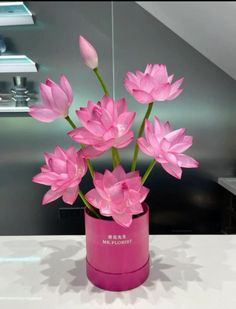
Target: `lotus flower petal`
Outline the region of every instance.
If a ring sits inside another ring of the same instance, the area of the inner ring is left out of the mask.
[[[79,143],[88,144],[93,144],[98,142],[98,137],[94,135],[86,129],[81,127],[82,128],[77,128],[72,130],[67,133],[73,140]]]
[[[98,136],[98,137],[103,136],[106,131],[104,127],[102,127],[100,122],[95,120],[90,120],[88,121],[87,121],[86,125],[86,129],[92,134]]]
[[[132,212],[132,214],[139,214],[143,212],[143,208],[141,203],[137,202],[139,203],[133,204],[132,205],[130,208],[130,209]]]
[[[199,166],[199,164],[196,160],[189,156],[184,154],[178,154],[177,157],[179,166],[187,168],[194,168]]]
[[[132,222],[132,214],[138,214],[143,212],[143,208],[141,204],[145,199],[149,191],[150,190],[142,185],[141,181],[141,177],[137,171],[128,173],[125,172],[121,165],[117,165],[112,172],[107,169],[104,174],[96,172],[94,174],[94,180],[93,180],[95,188],[91,190],[85,195],[90,204],[99,209],[101,214],[107,216],[111,216],[119,224],[125,227],[129,227]]]
[[[100,211],[103,216],[107,216],[110,217],[111,215],[111,211],[109,206],[109,202],[105,200],[102,200],[101,202]]]
[[[168,77],[168,82],[171,83],[172,83],[172,82],[174,75],[173,74]]]
[[[135,113],[127,111],[127,104],[124,98],[117,101],[115,101],[105,94],[99,102],[95,103],[89,100],[86,108],[81,108],[77,111],[77,115],[83,127],[78,128],[71,130],[68,134],[72,139],[79,143],[85,144],[91,147],[82,150],[82,156],[86,157],[86,158],[99,156],[105,151],[113,147],[118,148],[122,148],[128,145],[133,139],[134,134],[130,129],[134,119]]]
[[[141,137],[137,139],[138,147],[139,145],[140,150],[146,154],[146,155],[154,157],[155,154],[154,151],[153,147],[142,137]]]
[[[45,153],[45,160],[46,164],[41,168],[41,172],[33,177],[33,182],[51,186],[51,188],[44,196],[43,200],[43,204],[49,203],[61,197],[62,197],[64,202],[72,205],[77,197],[78,191],[78,187],[82,178],[87,172],[87,167],[85,159],[81,155],[81,153],[76,150],[74,146],[69,147],[68,149],[64,149],[57,145],[53,153]]]
[[[113,173],[108,170],[105,170],[105,171],[103,179],[103,187],[106,192],[109,192],[109,188],[115,185],[117,181],[115,175],[114,177]]]
[[[61,197],[62,193],[63,192],[57,191],[55,191],[49,190],[44,196],[43,198],[42,205],[44,205],[52,202]]]
[[[60,77],[60,85],[62,89],[67,96],[68,101],[67,104],[70,103],[72,103],[73,99],[73,91],[71,86],[68,80],[64,74],[63,73]]]
[[[182,173],[182,169],[177,165],[170,163],[164,163],[166,164],[162,164],[162,166],[166,171],[168,173],[178,179],[181,179]]]
[[[117,121],[117,127],[120,135],[126,134],[129,130],[134,120],[135,114],[137,113],[133,112],[123,112],[119,117]]]
[[[183,141],[175,144],[171,146],[170,150],[174,152],[181,153],[186,150],[192,146],[192,136],[185,136]]]
[[[65,190],[62,196],[63,201],[68,204],[73,205],[73,204],[75,201],[78,195],[78,185],[75,186],[71,187],[70,187]]]
[[[183,77],[172,84],[174,74],[168,76],[166,65],[162,64],[148,64],[145,69],[144,73],[138,70],[136,70],[135,74],[131,72],[127,72],[124,79],[124,86],[129,93],[141,104],[148,104],[154,101],[160,101],[173,100],[184,90],[179,88],[183,81]]]
[[[43,173],[43,172],[36,175],[32,178],[32,181],[38,183],[46,185],[51,185],[51,183],[57,180],[57,176],[56,173],[52,174],[53,173],[45,173],[47,172]]]
[[[182,128],[175,130],[165,135],[165,139],[169,141],[171,143],[177,143],[184,134],[186,130],[185,128]]]
[[[118,134],[118,129],[115,127],[110,127],[109,130],[104,133],[103,138],[105,142],[107,141],[116,139],[116,138]],[[113,141],[112,144],[113,146]]]
[[[117,112],[119,116],[120,115],[125,112],[127,111],[127,103],[125,99],[123,98],[121,99],[119,99],[116,104],[117,108]]]
[[[45,106],[45,108],[52,109],[54,104],[52,94],[51,87],[47,86],[48,80],[46,80],[45,84],[41,82],[40,85],[39,90],[40,88],[40,92],[42,99],[42,104],[39,104]],[[39,105],[34,105],[37,106]]]
[[[169,84],[164,84],[164,85],[155,90],[154,89],[151,93],[154,99],[154,100],[159,101],[163,101],[167,100],[171,90],[171,85]]]
[[[134,135],[132,131],[130,131],[125,135],[121,136],[117,138],[114,144],[114,147],[118,148],[118,149],[126,147],[126,146],[132,142]]]
[[[139,171],[133,171],[126,174],[126,176],[127,180],[129,178],[135,178],[140,176],[139,173]]]
[[[63,75],[61,75],[60,80],[60,85],[49,79],[47,79],[45,83],[40,83],[40,93],[43,101],[39,104],[31,104],[29,110],[29,115],[34,118],[40,121],[45,122],[51,122],[60,117],[64,117],[68,116],[68,111],[73,99],[72,89],[67,78]]]
[[[113,173],[113,174],[117,181],[120,181],[125,179],[126,175],[125,171],[124,170],[121,165],[119,165],[115,167],[112,173]]]
[[[142,88],[146,92],[148,93],[152,91],[155,84],[153,79],[151,75],[149,74],[145,74],[141,80],[140,78],[140,88]]]
[[[171,85],[171,87],[170,96],[176,93],[177,90],[178,92],[179,87],[180,87],[184,80],[184,78],[182,78],[176,81],[176,82]]]
[[[178,89],[177,91],[168,97],[168,100],[173,100],[180,95],[183,91],[183,89]]]
[[[144,133],[145,137],[141,137],[137,139],[137,142],[141,151],[147,155],[152,157],[158,162],[159,162],[166,171],[173,176],[180,179],[182,175],[181,167],[191,167],[193,168],[198,167],[198,162],[192,158],[181,153],[187,150],[192,144],[192,136],[186,135],[185,136],[186,128],[181,128],[173,131],[171,126],[168,122],[162,123],[155,115],[154,122],[154,127],[150,120],[145,119]]]
[[[125,214],[113,214],[113,219],[120,225],[124,227],[129,227],[131,225],[132,221],[132,215],[128,213],[123,213]]]
[[[153,65],[151,64],[147,64],[147,66],[146,66],[144,74],[151,74],[153,67]]]
[[[54,111],[44,107],[43,105],[31,105],[29,108],[29,115],[35,119],[36,119],[42,122],[52,122],[56,119],[58,118],[58,114]]]
[[[103,141],[94,145],[93,147],[97,150],[100,151],[105,151],[111,148],[114,144],[114,139],[112,138],[113,139]]]
[[[87,146],[85,147],[80,150],[81,154],[82,157],[87,159],[88,158],[94,158],[99,156],[103,154],[104,152],[105,151],[101,151],[96,149],[92,146]]]
[[[145,187],[141,187],[139,192],[140,194],[140,202],[142,203],[146,198],[150,190],[149,189]]]
[[[154,66],[154,70],[153,74],[155,77],[159,82],[159,83],[164,84],[165,84],[168,79],[168,75],[166,65],[162,64],[159,64],[159,68],[158,66]]]
[[[93,189],[89,191],[85,196],[88,202],[94,206],[94,207],[99,208],[101,207],[101,200],[102,200],[100,195],[98,193],[96,189]]]
[[[145,104],[153,102],[153,100],[154,100],[152,95],[143,90],[134,89],[133,91],[133,95],[136,100],[140,103]]]
[[[67,96],[63,90],[57,85],[52,85],[51,89],[54,102],[54,106],[55,110],[63,116],[66,117],[68,114],[68,108],[69,104]]]
[[[65,160],[67,157],[67,152],[59,146],[56,146],[54,151],[55,157],[56,157],[60,159]]]
[[[127,91],[131,94],[133,94],[133,90],[136,89],[137,86],[135,82],[131,82],[133,81],[126,79],[128,80],[125,80],[124,84]]]

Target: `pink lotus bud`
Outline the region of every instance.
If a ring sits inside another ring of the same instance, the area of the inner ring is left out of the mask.
[[[98,67],[98,56],[96,51],[94,47],[82,36],[80,36],[79,39],[80,52],[81,56],[82,57],[84,62],[89,68],[94,69]]]

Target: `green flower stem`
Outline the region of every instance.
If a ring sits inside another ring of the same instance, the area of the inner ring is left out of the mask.
[[[113,148],[115,149],[115,152],[117,163],[118,166],[120,163],[120,157],[119,152],[117,148]]]
[[[93,178],[94,174],[94,170],[90,159],[86,159],[87,165],[92,178]],[[81,144],[81,148],[84,148],[86,146],[83,144]]]
[[[96,68],[92,70],[94,71],[94,72],[98,79],[98,80],[100,83],[105,94],[105,95],[109,96],[109,93],[107,88],[103,80],[103,79],[98,70],[98,68]],[[112,157],[113,167],[118,166],[116,165],[120,164],[120,158],[118,149],[114,147],[112,147]]]
[[[138,138],[141,137],[142,134],[144,130],[145,120],[146,119],[148,119],[151,113],[153,106],[153,102],[152,102],[148,104],[148,107],[144,117],[141,125],[139,129],[138,136]],[[137,161],[139,150],[139,148],[137,142],[136,143],[134,151],[133,159],[131,167],[131,171],[134,171],[136,167]]]
[[[92,178],[93,178],[94,174],[94,170],[91,162],[90,159],[86,159],[87,165]]]
[[[73,129],[77,128],[77,127],[70,117],[69,115],[65,117],[65,118],[71,126]]]
[[[94,175],[94,171],[91,161],[89,159],[86,159],[87,165],[90,172],[92,179]],[[77,128],[77,127],[70,117],[69,115],[66,117],[64,118],[66,119],[73,129]],[[81,144],[81,148],[85,147],[85,145]]]
[[[93,70],[99,81],[102,87],[105,94],[109,96],[109,93],[105,84],[102,77],[99,72],[98,69],[99,68],[97,68],[93,69]]]
[[[142,183],[143,185],[151,172],[156,163],[156,161],[154,158],[150,163],[146,171],[143,176],[141,182],[142,180]]]
[[[120,160],[119,153],[117,149],[118,148],[112,147],[112,156],[113,168],[114,168],[118,165],[120,164]]]
[[[114,152],[114,148],[112,146],[111,150],[112,152],[112,160],[113,170],[115,168],[116,164],[116,160]]]
[[[79,192],[78,193],[80,197],[85,205],[97,218],[101,218],[101,217],[93,207],[89,204],[81,190],[79,188]]]

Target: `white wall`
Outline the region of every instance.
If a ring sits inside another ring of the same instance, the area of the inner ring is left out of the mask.
[[[188,2],[180,1],[165,1],[167,2],[158,1],[148,2],[138,1],[137,3],[145,9],[168,27],[186,41],[219,67],[236,80],[236,2],[221,1],[217,2],[201,1],[186,1]]]

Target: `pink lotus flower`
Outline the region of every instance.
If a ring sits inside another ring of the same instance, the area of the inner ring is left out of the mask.
[[[141,137],[137,140],[139,147],[143,152],[149,156],[154,157],[157,162],[159,162],[166,171],[173,176],[179,179],[181,178],[182,172],[181,167],[190,168],[194,168],[198,167],[199,163],[191,157],[182,153],[189,148],[192,144],[192,136],[185,135],[186,129],[182,128],[173,131],[169,123],[170,122],[162,123],[156,116],[154,119],[154,128],[150,121],[146,119],[144,133],[145,131],[145,138]]]
[[[30,106],[29,113],[32,117],[40,121],[45,122],[51,122],[60,117],[64,117],[68,116],[68,111],[73,99],[73,95],[71,86],[69,82],[65,76],[61,74],[60,79],[60,83],[59,85],[53,81],[48,78],[45,83],[40,83],[40,91],[42,99],[42,104],[35,104]]]
[[[54,151],[54,153],[45,153],[45,157],[46,165],[41,167],[41,173],[40,173],[33,177],[33,182],[51,186],[51,188],[44,196],[42,204],[46,204],[51,202],[61,197],[62,196],[63,201],[68,204],[73,204],[77,198],[78,192],[78,186],[82,178],[86,174],[87,166],[85,160],[81,157],[79,153],[73,145],[66,150],[57,145]]]
[[[174,75],[168,76],[167,70],[165,65],[161,64],[147,64],[146,68],[144,73],[138,70],[137,69],[136,74],[129,72],[126,75],[124,81],[124,85],[128,92],[140,103],[144,104],[148,104],[155,101],[159,101],[172,100],[176,98],[184,89],[179,88],[182,83],[184,78],[178,80],[171,85]]]
[[[95,171],[94,178],[94,184],[95,188],[88,192],[85,196],[89,203],[95,207],[99,209],[101,214],[108,217],[112,216],[115,221],[119,224],[125,227],[129,227],[132,222],[132,214],[139,214],[143,212],[143,208],[141,203],[144,201],[149,191],[149,189],[143,186],[142,187],[141,178],[138,172],[131,172],[126,174],[124,170],[120,164],[111,172],[108,170],[105,171],[104,175]]]
[[[79,39],[80,53],[82,58],[84,62],[89,68],[94,69],[98,67],[98,58],[97,53],[94,47],[82,36],[80,36]]]
[[[86,108],[81,108],[76,111],[78,117],[83,127],[77,128],[72,130],[67,134],[75,141],[89,146],[83,148],[81,152],[85,158],[95,157],[98,156],[107,150],[112,147],[118,148],[122,148],[128,145],[132,140],[134,135],[130,128],[135,116],[135,112],[129,112],[127,109],[127,104],[124,98],[116,101],[107,96],[103,96],[100,102],[96,103],[89,100]]]

